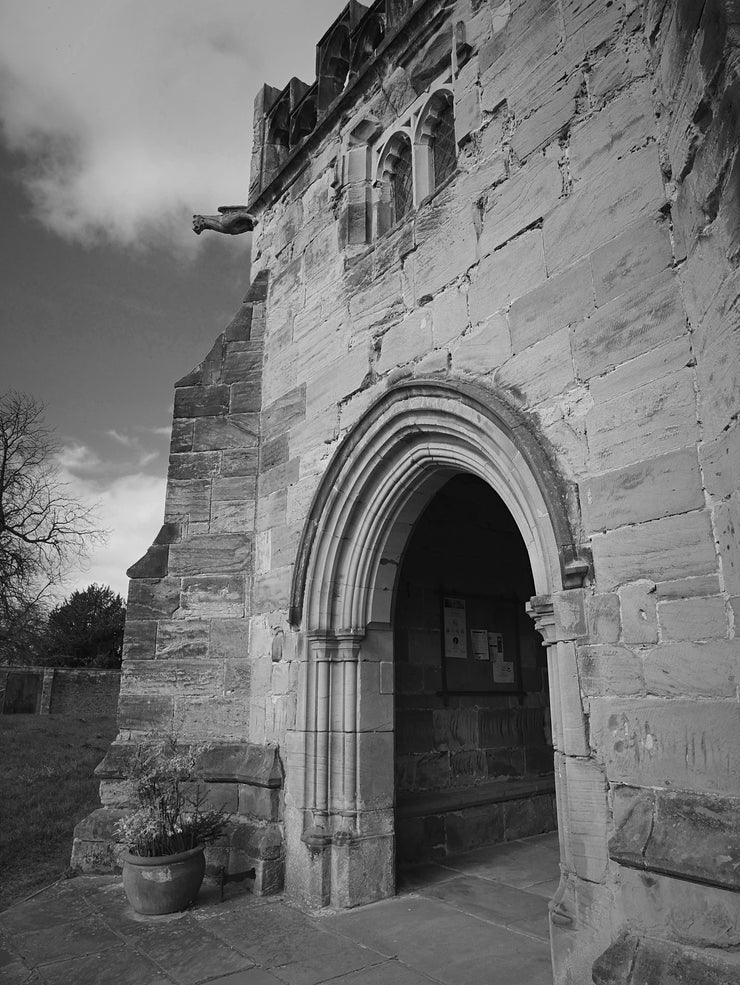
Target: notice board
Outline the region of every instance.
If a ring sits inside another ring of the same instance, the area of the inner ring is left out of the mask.
[[[441,598],[443,689],[449,692],[483,693],[515,691],[520,690],[519,601],[515,599],[442,591]]]

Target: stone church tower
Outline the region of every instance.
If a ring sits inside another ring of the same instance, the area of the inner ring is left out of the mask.
[[[198,228],[253,229],[251,285],[241,306],[201,364],[176,384],[165,523],[146,556],[131,568],[118,738],[100,768],[102,808],[77,827],[74,857],[91,870],[113,859],[112,825],[126,807],[119,766],[143,735],[156,730],[213,742],[206,765],[212,799],[232,811],[231,835],[208,859],[254,892],[286,891],[313,907],[359,905],[394,893],[396,864],[559,829],[562,877],[551,906],[552,954],[557,984],[740,981],[740,641],[740,429],[738,425],[740,250],[740,16],[735,0],[379,0],[366,6],[352,0],[317,44],[317,80],[263,88],[256,101],[248,207],[201,220]]]

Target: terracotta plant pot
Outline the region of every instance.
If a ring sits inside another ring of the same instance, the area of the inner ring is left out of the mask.
[[[196,899],[205,873],[204,849],[202,845],[182,853],[163,856],[144,857],[125,852],[123,856],[123,883],[129,902],[137,913],[148,915],[159,915],[181,911]]]

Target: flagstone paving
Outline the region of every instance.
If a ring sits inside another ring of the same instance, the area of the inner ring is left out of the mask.
[[[248,895],[227,895],[222,902],[215,888],[204,886],[197,903],[187,912],[163,917],[144,917],[134,914],[125,898],[120,876],[82,877],[59,883],[0,914],[0,984],[5,985],[200,985],[384,985],[552,985],[548,931],[547,901],[558,883],[558,835],[543,835],[406,869],[400,875],[397,897],[351,911],[307,913],[283,897],[256,898]]]

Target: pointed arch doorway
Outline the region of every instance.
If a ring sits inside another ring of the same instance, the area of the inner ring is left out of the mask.
[[[572,493],[526,420],[500,398],[480,388],[417,382],[389,390],[355,426],[336,453],[315,496],[299,549],[292,589],[290,623],[306,635],[298,723],[288,737],[286,757],[287,888],[312,906],[348,907],[392,895],[395,889],[396,817],[394,705],[394,615],[401,567],[412,532],[437,494],[450,482],[479,483],[493,491],[516,529],[528,561],[534,595],[529,607],[548,646],[553,734],[557,750],[564,721],[563,709],[581,705],[555,640],[552,596],[581,582],[587,568],[578,558],[565,505]],[[564,813],[564,782],[558,788],[558,814]],[[567,847],[561,835],[561,855],[567,872]],[[569,724],[579,716],[565,711]]]

